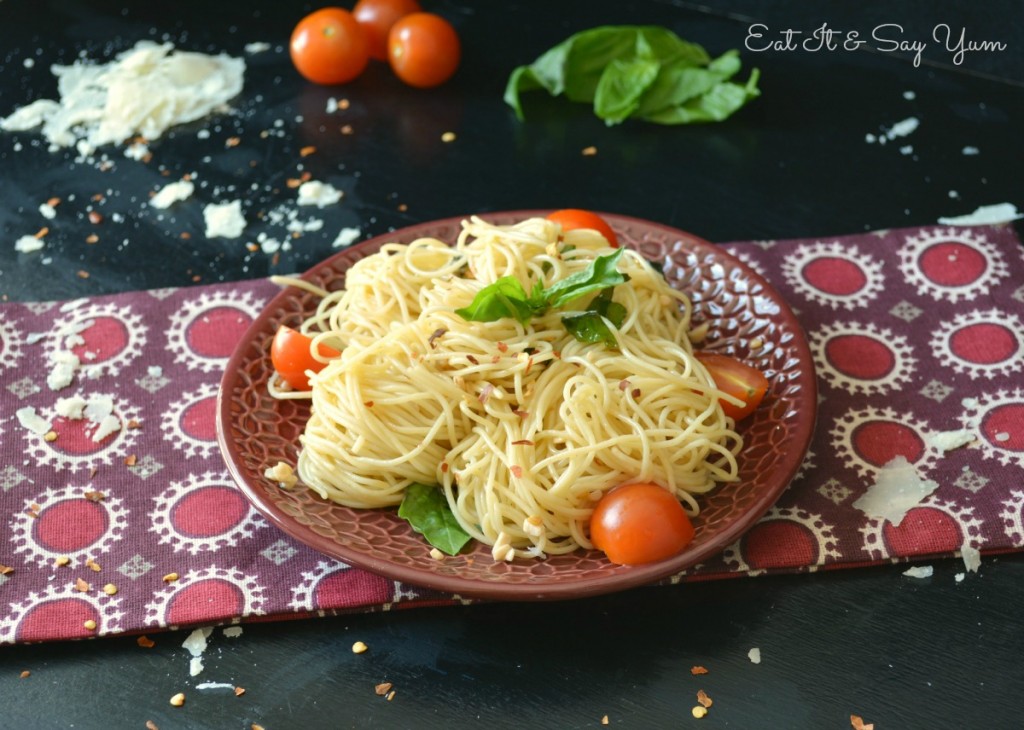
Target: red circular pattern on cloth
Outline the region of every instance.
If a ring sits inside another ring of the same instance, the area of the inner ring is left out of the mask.
[[[44,601],[34,607],[22,618],[17,630],[17,640],[29,642],[52,639],[56,632],[61,638],[72,639],[95,635],[95,630],[89,630],[83,624],[90,619],[100,625],[100,616],[95,607],[85,600],[69,598]],[[57,632],[54,627],[61,627]]]
[[[861,379],[868,380],[882,378],[891,372],[896,362],[895,356],[891,349],[883,343],[871,337],[851,334],[834,337],[826,343],[825,354],[831,364],[841,373]]]
[[[932,245],[919,256],[919,267],[926,277],[935,283],[944,286],[965,286],[979,279],[987,270],[987,263],[984,255],[975,249],[962,243],[949,241]]]
[[[916,431],[905,425],[889,421],[872,421],[860,425],[855,429],[852,440],[854,448],[862,458],[873,465],[881,467],[898,456],[903,456],[911,463],[916,462],[924,453],[925,444]]]
[[[109,518],[106,510],[99,504],[83,498],[64,500],[44,508],[32,523],[33,540],[44,548],[50,551],[64,553],[82,550],[93,544],[105,534],[109,524]]]
[[[129,343],[129,334],[123,322],[113,317],[98,317],[93,320],[93,324],[80,333],[85,342],[72,348],[72,352],[85,364],[92,365],[101,363],[121,353]]]
[[[909,511],[897,527],[887,522],[883,529],[883,535],[892,555],[913,555],[958,550],[963,542],[963,536],[957,520],[941,510],[928,507],[918,507]]]
[[[184,625],[210,619],[214,617],[240,616],[246,603],[241,589],[230,582],[215,578],[198,581],[181,589],[172,596],[166,615],[166,622],[172,625]]]
[[[393,592],[392,582],[378,575],[351,569],[341,569],[326,576],[318,582],[315,591],[315,608],[329,608],[343,604],[354,599],[357,603],[367,604],[388,602],[392,600]]]
[[[103,450],[118,433],[116,430],[99,441],[93,441],[92,436],[98,427],[96,423],[87,419],[70,419],[58,416],[51,424],[52,429],[57,435],[57,439],[49,443],[49,447],[66,454],[81,455],[93,453]]]
[[[784,520],[771,520],[755,525],[743,538],[743,553],[745,561],[751,569],[763,569],[806,566],[816,564],[818,557],[817,540],[810,530],[800,523]]]
[[[984,417],[981,430],[987,440],[999,448],[1014,451],[1024,451],[1024,403],[1007,403],[993,408]]]
[[[170,519],[175,530],[188,537],[209,537],[227,532],[237,526],[245,517],[248,512],[248,504],[244,498],[236,489],[225,486],[214,486],[198,489],[187,493],[173,506]]]
[[[840,257],[821,257],[809,262],[802,270],[803,276],[808,283],[821,291],[840,296],[850,295],[860,290],[866,285],[868,280],[866,274],[857,264]]]
[[[237,344],[252,322],[251,316],[238,309],[226,306],[213,308],[203,312],[192,322],[188,326],[185,337],[190,349],[200,356],[214,358],[226,358],[232,354]]]
[[[216,440],[216,408],[217,400],[215,395],[189,405],[185,410],[180,419],[180,427],[185,434],[194,439],[212,442]]]
[[[1006,361],[1017,353],[1018,343],[1012,331],[999,323],[983,322],[962,327],[951,334],[949,342],[950,348],[954,355],[965,361],[985,365]]]

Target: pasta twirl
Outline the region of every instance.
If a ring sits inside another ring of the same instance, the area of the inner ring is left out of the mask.
[[[589,230],[565,231],[545,219],[530,219],[511,226],[495,226],[476,218],[467,220],[454,247],[433,239],[390,245],[351,266],[344,291],[323,295],[317,310],[302,326],[303,333],[342,352],[310,379],[311,391],[298,393],[271,386],[277,397],[311,397],[312,413],[302,437],[298,471],[304,482],[326,499],[359,509],[399,505],[409,483],[439,484],[458,521],[469,534],[487,544],[513,547],[504,557],[556,554],[591,546],[586,528],[595,503],[610,489],[629,482],[657,482],[673,492],[692,516],[698,512],[697,496],[735,477],[741,440],[718,403],[721,393],[693,354],[689,339],[691,303],[636,252],[625,250],[616,265],[628,280],[614,288],[612,298],[626,310],[619,327],[606,320],[618,347],[581,342],[568,332],[561,318],[588,306],[592,295],[540,312],[525,323],[508,316],[489,322],[468,321],[455,311],[468,306],[481,289],[503,277],[515,277],[527,292],[581,272],[610,251],[604,238]]]

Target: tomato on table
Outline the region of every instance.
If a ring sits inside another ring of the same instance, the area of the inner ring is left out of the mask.
[[[312,351],[312,338],[287,326],[281,326],[276,333],[271,346],[271,361],[276,372],[295,390],[308,390],[310,386],[306,371],[319,372],[327,364],[314,358]],[[321,343],[317,349],[321,357],[328,358],[338,357],[341,352]]]
[[[692,541],[695,531],[690,519],[682,505],[668,489],[652,483],[636,483],[616,487],[605,494],[597,504],[590,520],[590,537],[595,547],[605,552],[611,562],[623,565],[634,565],[654,562],[678,554]]]
[[[420,12],[404,16],[391,27],[388,38],[388,58],[392,69],[402,81],[414,87],[427,88],[441,84],[453,75],[459,64],[461,56],[461,46],[457,33],[449,22],[435,14]]]
[[[343,84],[357,78],[369,63],[369,47],[366,34],[351,12],[341,8],[327,7],[309,14],[298,23],[292,33],[290,43],[290,52],[293,63],[301,75],[312,82],[325,85]]]
[[[596,231],[606,239],[611,247],[618,248],[618,243],[616,234],[605,220],[596,214],[589,211],[578,209],[562,209],[548,215],[547,219],[557,223],[566,231],[581,229],[588,229]]]
[[[725,415],[738,421],[750,415],[762,401],[769,387],[769,382],[762,372],[732,357],[722,354],[696,351],[694,355],[707,369],[719,390],[744,402],[744,406],[738,406],[724,400],[720,401]]]
[[[386,61],[388,57],[388,38],[391,27],[401,18],[407,15],[422,11],[418,0],[359,0],[353,9],[352,13],[358,23],[362,26],[368,42],[369,54],[374,59]]]

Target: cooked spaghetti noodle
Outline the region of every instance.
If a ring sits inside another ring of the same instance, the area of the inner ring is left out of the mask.
[[[618,327],[605,319],[618,347],[580,342],[563,326],[562,317],[587,306],[590,295],[522,322],[509,316],[489,322],[467,321],[455,311],[468,306],[482,288],[502,277],[513,276],[530,292],[538,281],[547,286],[588,268],[596,258],[612,251],[603,237],[590,230],[565,231],[545,219],[530,219],[511,226],[495,226],[476,218],[465,221],[454,247],[433,239],[388,245],[349,268],[344,290],[323,295],[317,310],[300,328],[314,341],[342,351],[311,379],[311,392],[291,393],[272,383],[271,391],[279,397],[312,397],[312,412],[302,437],[298,471],[303,481],[324,498],[355,508],[377,508],[398,505],[410,483],[440,484],[459,523],[472,537],[493,546],[496,559],[556,554],[591,546],[586,527],[596,501],[611,488],[629,482],[655,482],[674,492],[692,516],[698,512],[697,496],[735,477],[741,440],[718,403],[721,393],[691,351],[689,300],[636,252],[626,249],[616,265],[628,280],[612,292],[627,314]]]

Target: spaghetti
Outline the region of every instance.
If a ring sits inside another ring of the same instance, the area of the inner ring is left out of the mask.
[[[298,472],[304,482],[324,498],[358,509],[399,505],[410,483],[439,484],[459,524],[473,537],[491,546],[496,559],[543,556],[591,547],[586,525],[597,501],[611,488],[629,482],[655,482],[674,493],[692,517],[700,510],[696,498],[719,483],[735,480],[741,439],[718,403],[722,394],[693,354],[690,339],[690,301],[635,251],[623,250],[615,265],[626,281],[609,292],[624,314],[618,323],[602,318],[616,345],[580,341],[569,332],[562,318],[585,310],[592,296],[584,296],[561,307],[539,311],[525,322],[513,317],[468,322],[463,313],[483,288],[505,277],[514,277],[528,293],[586,271],[599,258],[612,252],[604,238],[590,230],[563,231],[556,223],[536,217],[511,226],[493,226],[475,217],[466,221],[454,247],[432,238],[388,245],[349,268],[344,290],[322,295],[317,311],[300,327],[313,341],[313,354],[321,342],[342,352],[311,378],[309,392],[291,392],[272,382],[275,397],[311,397],[311,415],[302,436]]]

